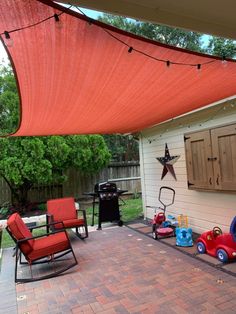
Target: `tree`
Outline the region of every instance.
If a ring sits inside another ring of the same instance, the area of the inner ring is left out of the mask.
[[[138,142],[134,137],[133,135],[121,135],[117,134],[115,135],[104,135],[104,138],[107,145],[112,155],[112,160],[120,162],[125,161],[138,161],[139,159],[139,155]]]
[[[0,64],[0,135],[7,134],[12,132],[17,128],[19,119],[19,99],[15,79],[10,66]]]
[[[98,171],[107,165],[110,158],[110,154],[102,136],[98,135],[89,135],[85,136],[72,135],[68,136],[30,137],[6,137],[0,139],[0,173],[7,183],[11,190],[12,194],[12,202],[16,207],[21,209],[28,205],[28,192],[34,184],[43,184],[60,183],[66,180],[64,173],[68,168],[73,167],[85,173]],[[19,102],[14,77],[9,67],[1,67],[0,78],[0,120],[2,133],[13,132],[17,125],[18,121],[18,106]]]
[[[99,20],[105,23],[135,34],[154,40],[158,41],[162,43],[195,51],[202,51],[202,34],[196,32],[184,30],[167,26],[137,21],[125,18],[120,16],[116,16],[109,14],[104,14],[98,17]]]
[[[236,41],[230,39],[226,39],[218,37],[215,37],[211,36],[209,40],[209,42],[206,49],[208,53],[218,56],[228,58],[235,58],[236,56]]]

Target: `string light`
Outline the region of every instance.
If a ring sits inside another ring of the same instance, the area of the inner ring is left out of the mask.
[[[201,127],[208,122],[213,120],[221,111],[226,111],[227,109],[227,105],[223,105],[225,106],[221,106],[218,110],[216,110],[214,114],[201,123],[195,125]],[[150,139],[146,138],[149,144],[151,144],[153,142],[158,140],[158,138]],[[169,126],[169,127],[160,134],[159,133],[159,137],[160,139],[163,135],[165,133],[169,131],[170,125]],[[230,103],[228,107],[231,108],[235,108],[235,104],[234,103]],[[183,128],[184,126],[181,122],[178,126],[179,128]],[[187,127],[189,129],[194,126],[194,125],[189,125],[189,124],[184,127]],[[170,122],[174,121],[174,119],[173,118]],[[145,137],[144,138],[145,140]]]
[[[59,22],[60,20],[58,14],[54,14],[54,18],[56,22]]]
[[[227,61],[225,56],[223,54],[222,58],[222,62],[221,60],[223,67],[225,67],[227,66]]]
[[[5,31],[2,33],[0,33],[1,37],[3,34],[7,40],[11,39],[10,34],[11,33],[17,32],[22,30],[34,27],[47,21],[54,18],[57,23],[58,23],[57,18],[59,19],[59,16],[69,11],[72,6],[71,4],[68,8],[66,8],[59,13],[58,14],[54,14],[50,16],[35,23],[19,28],[14,29],[9,31]]]
[[[197,67],[198,70],[200,70],[202,66],[207,64],[214,63],[218,61],[217,59],[204,62],[200,64],[190,63],[176,62],[168,60],[157,58],[142,51],[130,46],[125,42],[116,36],[111,32],[100,25],[96,26],[99,27],[104,31],[110,36],[121,43],[128,47],[128,53],[130,53],[134,51],[156,61],[165,63],[168,68],[171,65],[188,66],[193,67]],[[60,15],[67,12],[68,11],[70,11],[71,7],[75,7],[81,14],[85,16],[89,24],[93,24],[95,21],[91,18],[86,15],[81,9],[76,6],[71,5],[63,10],[58,14],[54,14],[36,23],[23,27],[4,32],[4,33],[0,33],[0,35],[4,35],[5,33],[5,37],[6,37],[6,33],[10,36],[9,34],[15,32],[23,30],[28,28],[33,27],[46,21],[54,17],[57,27],[60,28],[62,27],[61,22],[59,18]],[[10,45],[12,44],[11,38],[6,38],[5,44],[9,46]]]
[[[54,14],[55,24],[58,29],[60,29],[64,26],[63,25],[60,19],[58,14],[54,13],[56,14]]]
[[[5,40],[4,42],[7,47],[9,47],[13,46],[13,41],[11,37],[10,36],[9,32],[5,31],[4,30]]]
[[[129,53],[131,53],[133,51],[133,47],[129,47],[128,52]]]

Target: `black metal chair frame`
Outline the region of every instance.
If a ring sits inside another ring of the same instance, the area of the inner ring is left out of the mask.
[[[81,240],[85,240],[83,239],[88,238],[88,228],[87,224],[86,211],[81,209],[76,209],[77,214],[78,216],[78,212],[82,212],[83,214],[84,224],[83,226],[73,227],[68,227],[68,228],[64,226],[64,224],[63,223],[64,229],[71,229],[75,228],[76,230],[76,234]],[[46,221],[47,225],[50,225],[50,222],[58,224],[57,223],[59,222],[55,221],[54,222],[54,218],[52,214],[48,213],[46,213]],[[84,228],[84,235],[82,235],[79,231],[80,228]],[[60,229],[55,229],[52,225],[51,230],[62,230]],[[49,232],[49,226],[47,229],[47,232]]]
[[[44,234],[42,235],[30,237],[18,240],[14,237],[9,228],[10,227],[6,227],[6,229],[9,234],[16,244],[15,251],[14,256],[15,254],[16,259],[15,260],[15,282],[18,283],[24,283],[47,279],[57,276],[62,273],[77,265],[78,263],[65,228],[63,228],[57,231],[48,232],[48,231]],[[51,257],[51,259],[49,260],[41,260],[48,257],[48,255],[43,256],[37,259],[36,259],[31,263],[22,261],[22,253],[27,261],[27,257],[26,256],[20,249],[20,245],[24,242],[35,239],[43,237],[52,235],[60,232],[64,232],[65,233],[68,240],[69,246],[67,250],[58,251],[58,252],[54,254],[59,254],[59,255]],[[74,261],[69,265],[65,267],[58,271],[49,274],[44,276],[34,278],[32,272],[32,265],[48,263],[51,261],[54,262],[54,260],[58,259],[65,255],[71,253],[72,253]],[[31,278],[19,278],[17,277],[18,265],[18,259],[21,265],[22,264],[26,264],[30,266],[31,276]],[[46,227],[47,230],[52,226],[59,223],[59,222],[53,222],[54,223],[46,224],[34,227],[31,227],[30,230],[31,231],[38,228]],[[63,252],[62,255],[58,253]],[[62,225],[63,223],[64,222],[60,222]]]

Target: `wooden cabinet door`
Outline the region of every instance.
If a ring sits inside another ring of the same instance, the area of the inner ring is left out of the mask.
[[[205,131],[199,132],[185,136],[186,159],[188,178],[188,184],[189,188],[199,188],[210,189],[214,188],[213,169],[212,159],[210,157],[212,156],[211,149],[211,143],[210,134],[209,130]]]
[[[236,190],[236,124],[231,125],[211,130],[212,148],[213,155],[216,159],[213,163],[214,166],[215,188],[221,190]]]

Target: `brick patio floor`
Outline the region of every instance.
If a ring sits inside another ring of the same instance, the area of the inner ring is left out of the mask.
[[[113,227],[98,231],[90,232],[88,240],[82,241],[71,235],[72,242],[79,264],[63,275],[47,280],[31,283],[14,285],[13,281],[14,261],[12,257],[12,249],[4,250],[3,255],[0,290],[1,294],[0,313],[23,314],[44,313],[105,313],[109,314],[116,313],[166,313],[230,313],[236,313],[236,278],[199,260],[195,259],[176,250],[159,241],[155,241],[146,235],[126,227]]]

